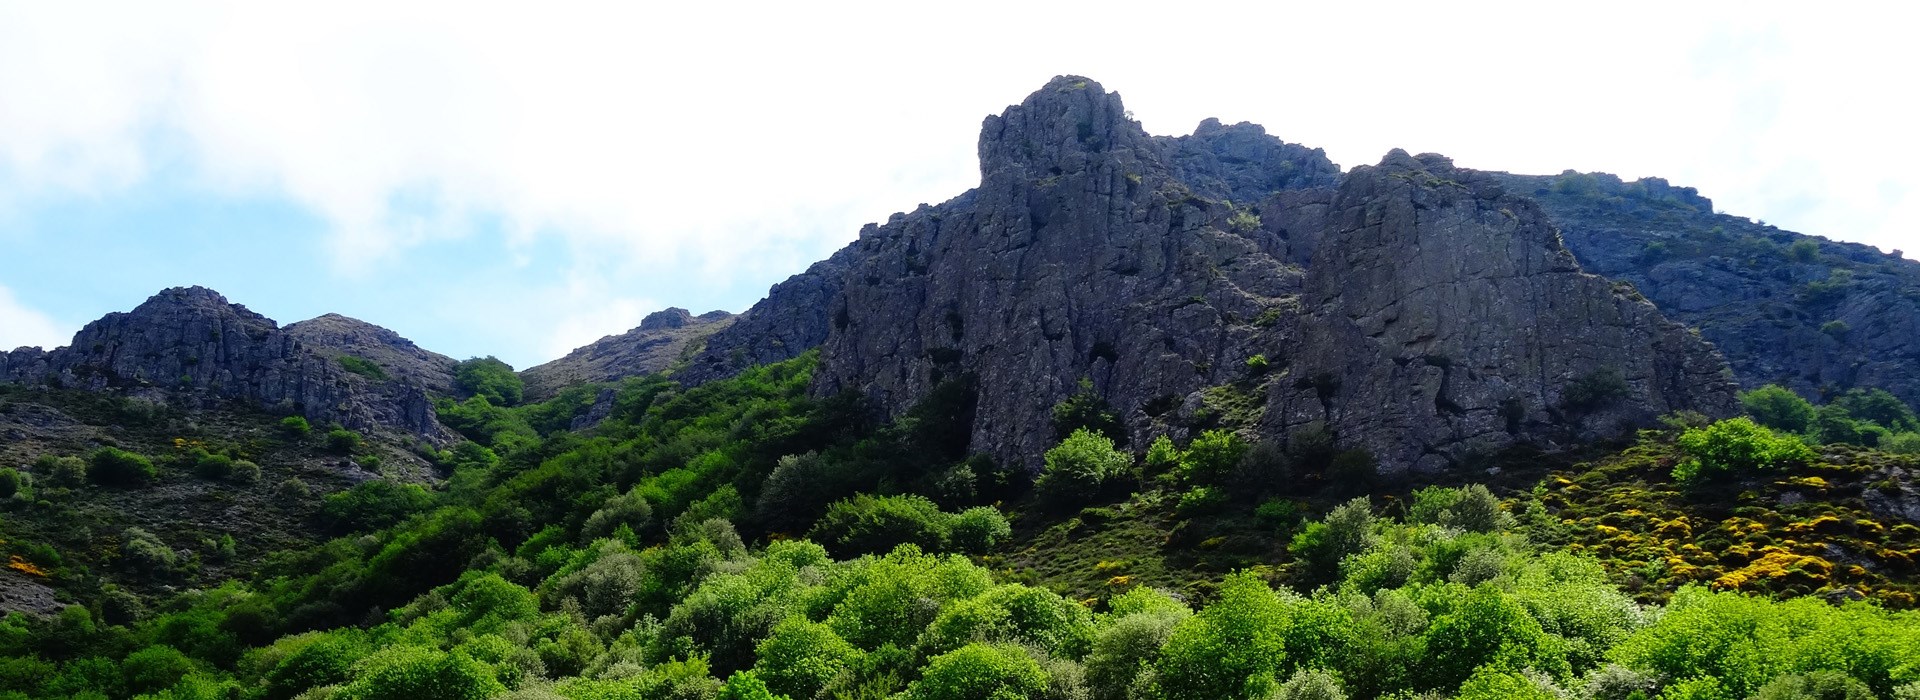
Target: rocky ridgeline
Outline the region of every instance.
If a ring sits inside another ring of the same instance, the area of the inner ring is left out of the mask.
[[[320,425],[335,423],[361,431],[399,431],[440,443],[454,438],[436,419],[429,392],[450,384],[451,360],[421,350],[388,330],[339,316],[328,316],[282,329],[273,321],[202,287],[165,289],[130,312],[110,314],[83,327],[69,346],[47,351],[28,347],[0,354],[0,378],[10,382],[118,392],[154,400],[211,403],[216,399],[249,401],[267,409],[301,415]],[[373,362],[385,379],[350,371],[337,358],[348,353]]]
[[[519,374],[525,383],[525,396],[530,402],[549,399],[566,387],[586,383],[612,382],[622,378],[666,371],[685,356],[698,341],[728,326],[735,316],[725,311],[714,311],[697,316],[682,308],[670,308],[647,315],[638,327],[620,335],[608,336],[573,351],[562,358],[524,370]]]
[[[780,286],[728,329],[715,334],[684,377],[695,381],[822,346],[816,393],[858,390],[895,415],[947,379],[971,375],[978,389],[973,448],[1029,467],[1055,438],[1049,411],[1086,377],[1136,439],[1221,424],[1278,438],[1323,425],[1344,446],[1369,448],[1387,471],[1437,470],[1471,455],[1520,442],[1542,445],[1621,431],[1677,408],[1724,415],[1734,408],[1734,386],[1712,348],[1631,292],[1582,272],[1539,207],[1484,174],[1457,169],[1442,157],[1399,154],[1344,178],[1322,152],[1279,142],[1254,125],[1204,124],[1193,136],[1150,138],[1127,115],[1118,97],[1085,78],[1063,76],[982,126],[980,187],[949,201],[868,226],[848,248]]]
[[[1675,187],[1658,177],[1625,182],[1611,175],[1568,172],[1557,176],[1501,175],[1511,187],[1537,200],[1562,232],[1566,245],[1589,271],[1632,284],[1671,317],[1695,327],[1721,350],[1745,386],[1778,382],[1811,397],[1859,386],[1884,388],[1911,403],[1920,403],[1920,264],[1867,246],[1792,233],[1741,217],[1715,213],[1711,202],[1691,188]]]

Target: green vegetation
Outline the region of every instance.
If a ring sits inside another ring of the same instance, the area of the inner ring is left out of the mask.
[[[356,356],[348,355],[342,355],[337,358],[337,362],[348,371],[375,380],[387,380],[388,376],[384,368],[370,360]]]
[[[244,463],[273,473],[258,492],[303,509],[337,539],[273,551],[227,581],[135,595],[107,584],[69,589],[77,603],[54,615],[0,618],[0,697],[311,698],[676,698],[1127,699],[1897,697],[1920,688],[1920,624],[1910,580],[1920,527],[1879,525],[1857,502],[1916,459],[1839,443],[1813,453],[1795,438],[1743,418],[1647,435],[1626,452],[1555,473],[1529,493],[1468,484],[1338,500],[1331,494],[1376,482],[1370,454],[1340,448],[1323,426],[1305,425],[1282,441],[1253,440],[1225,429],[1154,439],[1140,462],[1091,425],[1075,425],[1047,455],[1038,480],[969,451],[973,380],[955,376],[892,424],[876,424],[858,397],[809,398],[810,355],[693,388],[650,377],[619,384],[610,417],[590,432],[568,431],[579,395],[527,406],[478,394],[454,405],[470,443],[415,447],[446,479],[433,487],[384,479],[313,489],[257,450],[292,449],[263,417],[256,442],[179,441],[148,477],[172,488],[226,465],[217,489],[234,490]],[[253,555],[245,538],[114,528],[109,567],[178,577]],[[1752,497],[1704,498],[1675,482],[1676,466],[1692,460],[1703,478]],[[1839,405],[1854,420],[1900,422],[1905,414],[1866,394]],[[15,487],[40,490],[64,457],[48,457]],[[79,470],[130,460],[105,451],[102,447]],[[48,580],[99,581],[65,567]],[[348,451],[388,450],[376,437]]]
[[[86,473],[93,482],[105,485],[131,486],[146,484],[157,476],[155,465],[145,456],[112,447],[101,447],[88,455]]]
[[[522,401],[524,385],[511,366],[491,356],[483,358],[473,358],[457,363],[455,367],[455,381],[460,389],[472,396],[482,398],[497,406],[514,406]]]

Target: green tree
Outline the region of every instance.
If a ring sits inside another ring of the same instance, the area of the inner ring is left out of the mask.
[[[1167,700],[1218,700],[1244,697],[1250,681],[1264,680],[1271,685],[1288,660],[1285,651],[1290,616],[1287,602],[1252,573],[1239,573],[1228,576],[1221,584],[1217,600],[1196,615],[1178,624],[1162,649],[1156,667]]]
[[[1848,391],[1832,402],[1847,411],[1853,419],[1868,421],[1895,432],[1920,431],[1920,420],[1916,419],[1914,411],[1897,397],[1882,389],[1862,389],[1856,388]]]
[[[1207,430],[1192,441],[1187,448],[1181,462],[1181,476],[1191,483],[1206,484],[1223,484],[1238,465],[1248,448],[1247,444],[1231,431],[1221,430]]]
[[[1086,503],[1104,494],[1110,486],[1123,479],[1131,467],[1131,457],[1116,449],[1111,439],[1085,429],[1077,429],[1057,446],[1045,452],[1043,472],[1034,485],[1042,496],[1058,504],[1067,505]]]
[[[1684,458],[1673,469],[1674,478],[1684,483],[1699,483],[1729,474],[1760,470],[1769,470],[1812,461],[1817,455],[1796,436],[1776,434],[1743,416],[1716,422],[1704,428],[1692,428],[1683,432],[1678,441]]]
[[[1742,393],[1740,399],[1747,413],[1763,426],[1790,433],[1804,433],[1811,427],[1815,413],[1815,406],[1794,392],[1775,384],[1770,384]]]
[[[141,455],[112,447],[102,447],[89,454],[87,474],[94,482],[109,485],[143,485],[157,477],[157,471],[149,459]]]
[[[890,551],[902,544],[914,544],[927,551],[939,551],[945,549],[949,532],[949,516],[941,512],[931,500],[915,495],[878,496],[859,494],[851,498],[834,503],[809,532],[809,537],[825,545],[838,556],[849,557],[864,553],[882,553]]]
[[[758,645],[755,671],[772,692],[795,698],[813,698],[831,680],[859,658],[859,651],[833,631],[828,625],[812,622],[801,616],[792,616],[783,621]]]
[[[950,543],[956,550],[970,554],[985,554],[1011,534],[1011,528],[1006,518],[996,509],[990,506],[980,506],[964,510],[951,518]]]
[[[357,670],[354,679],[331,697],[337,700],[483,700],[505,692],[505,688],[486,665],[458,652],[447,652],[421,646],[394,646],[385,649],[365,659]]]
[[[20,491],[23,483],[22,474],[11,468],[0,468],[0,499],[10,498]]]
[[[1025,700],[1041,697],[1048,685],[1048,676],[1038,663],[1018,647],[975,643],[932,658],[926,665],[921,679],[912,683],[905,696],[909,700]]]
[[[311,431],[311,426],[307,419],[301,416],[287,416],[279,422],[279,429],[287,435],[296,439],[305,437]]]
[[[519,404],[523,399],[524,384],[510,365],[492,356],[482,358],[473,358],[457,363],[455,367],[455,379],[458,386],[470,395],[484,397],[495,406],[513,406]]]

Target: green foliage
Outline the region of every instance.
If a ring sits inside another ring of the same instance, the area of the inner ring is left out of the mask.
[[[458,652],[447,652],[420,646],[395,646],[382,650],[364,660],[356,670],[356,678],[330,697],[339,700],[481,700],[503,693],[505,689],[486,665]]]
[[[15,494],[19,493],[24,482],[22,475],[17,471],[11,468],[0,468],[0,499],[12,498]]]
[[[349,372],[363,376],[371,379],[384,381],[389,378],[386,372],[379,364],[365,358],[351,355],[342,355],[337,358],[338,363]]]
[[[281,431],[290,437],[297,439],[305,437],[311,430],[311,426],[307,419],[301,416],[288,416],[281,419],[278,425]]]
[[[141,485],[151,481],[157,477],[157,469],[147,457],[113,447],[102,447],[91,452],[88,457],[87,476],[96,483],[107,485]]]
[[[1867,421],[1894,432],[1907,432],[1920,431],[1920,419],[1916,418],[1915,412],[1897,397],[1882,389],[1856,389],[1850,390],[1833,400],[1832,404],[1845,410],[1854,419]]]
[[[933,657],[928,663],[921,679],[912,683],[905,696],[909,700],[1024,700],[1040,696],[1047,686],[1048,677],[1038,664],[1018,647],[1004,645],[970,644],[957,650]]]
[[[1823,323],[1819,328],[1820,332],[1829,336],[1840,339],[1844,339],[1851,331],[1851,326],[1842,320],[1836,319]]]
[[[999,510],[989,506],[980,506],[965,510],[952,517],[950,532],[950,543],[957,551],[970,554],[984,554],[990,551],[999,543],[1011,535],[1011,526]]]
[[[389,527],[414,514],[427,510],[433,503],[433,496],[419,485],[402,483],[384,479],[378,479],[364,482],[346,490],[329,495],[322,500],[320,515],[336,531],[374,530]]]
[[[834,632],[831,627],[796,616],[788,618],[772,629],[771,633],[757,646],[755,671],[772,692],[795,698],[811,698],[859,657],[859,651]]]
[[[1238,465],[1249,446],[1231,431],[1207,430],[1192,441],[1182,456],[1180,472],[1182,478],[1192,483],[1207,484],[1223,484]]]
[[[1093,501],[1125,478],[1131,468],[1131,457],[1116,449],[1112,439],[1085,429],[1078,429],[1044,454],[1044,468],[1035,485],[1037,491],[1052,502],[1065,505],[1076,505]]]
[[[1759,424],[1777,430],[1792,433],[1804,433],[1811,427],[1815,412],[1814,405],[1790,390],[1775,384],[1769,384],[1759,388],[1742,393],[1740,399],[1746,412]]]
[[[521,403],[525,386],[511,366],[491,356],[483,358],[471,358],[455,364],[455,384],[470,396],[480,397],[496,406],[513,406]]]
[[[1221,585],[1217,600],[1198,614],[1177,624],[1154,665],[1166,700],[1219,700],[1225,698],[1245,698],[1249,681],[1263,678],[1271,683],[1286,663],[1286,636],[1290,619],[1285,601],[1258,578],[1247,574],[1230,575]]]
[[[1124,446],[1129,442],[1127,433],[1105,400],[1096,393],[1090,380],[1084,378],[1079,382],[1077,391],[1054,406],[1052,410],[1052,422],[1055,432],[1055,438],[1064,440],[1077,431],[1086,430],[1106,437],[1117,445]]]
[[[1716,422],[1708,427],[1688,429],[1677,439],[1684,457],[1673,469],[1674,478],[1684,483],[1703,483],[1724,476],[1756,471],[1769,470],[1810,461],[1816,456],[1797,436],[1776,434],[1743,416]]]
[[[1612,367],[1604,367],[1579,376],[1562,391],[1561,406],[1572,412],[1583,413],[1603,408],[1615,401],[1630,395],[1631,391],[1620,370]]]
[[[887,552],[903,544],[913,544],[928,552],[945,550],[949,533],[948,515],[941,512],[932,501],[916,495],[884,496],[860,495],[834,503],[809,533],[809,537],[825,544],[829,550],[841,556]]]
[[[34,462],[33,470],[43,484],[65,487],[77,487],[88,481],[88,462],[78,457],[43,455]]]
[[[178,650],[166,645],[153,645],[130,654],[120,663],[127,690],[131,694],[157,693],[173,686],[188,674],[194,671],[194,664],[189,658]]]
[[[329,450],[342,455],[350,454],[359,449],[364,441],[361,434],[338,427],[329,430],[326,437],[326,445]]]

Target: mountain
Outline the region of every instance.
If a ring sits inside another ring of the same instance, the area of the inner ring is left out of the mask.
[[[449,443],[456,437],[436,420],[430,394],[450,385],[451,360],[419,349],[391,331],[334,314],[282,329],[275,322],[204,287],[164,289],[130,312],[109,314],[78,331],[70,345],[49,351],[27,347],[0,354],[0,377],[13,383],[118,392],[163,403],[170,397],[204,405],[220,399],[236,399],[285,414],[300,415],[322,425],[336,423],[355,430],[397,432],[436,443]]]
[[[1542,445],[1621,432],[1671,410],[1732,413],[1734,387],[1714,350],[1634,293],[1581,270],[1537,205],[1489,175],[1455,168],[1443,158],[1392,153],[1378,166],[1343,175],[1321,152],[1279,142],[1252,125],[1205,124],[1191,137],[1153,138],[1127,117],[1119,96],[1086,79],[1067,75],[985,123],[980,141],[981,185],[957,198],[867,227],[850,247],[786,283],[711,340],[688,376],[695,381],[744,365],[795,356],[816,339],[823,352],[815,394],[858,391],[895,416],[948,380],[971,376],[976,392],[973,449],[1030,469],[1056,438],[1050,411],[1086,378],[1136,442],[1221,425],[1281,438],[1302,430],[1329,431],[1343,447],[1368,448],[1386,472],[1431,471],[1517,443]]]
[[[665,372],[700,340],[728,326],[734,320],[734,315],[724,311],[713,311],[697,316],[682,308],[670,308],[647,315],[638,327],[620,335],[608,336],[573,351],[564,357],[521,371],[526,398],[532,402],[550,398],[566,387],[579,384],[609,382],[626,377]]]
[[[1883,388],[1910,403],[1920,403],[1920,263],[1864,245],[1796,234],[1741,217],[1715,213],[1711,200],[1655,177],[1626,183],[1612,175],[1567,172],[1557,176],[1502,175],[1503,182],[1538,201],[1562,233],[1565,243],[1587,270],[1634,285],[1670,317],[1697,328],[1722,351],[1745,387],[1777,382],[1810,397],[1831,396],[1855,387]]]

